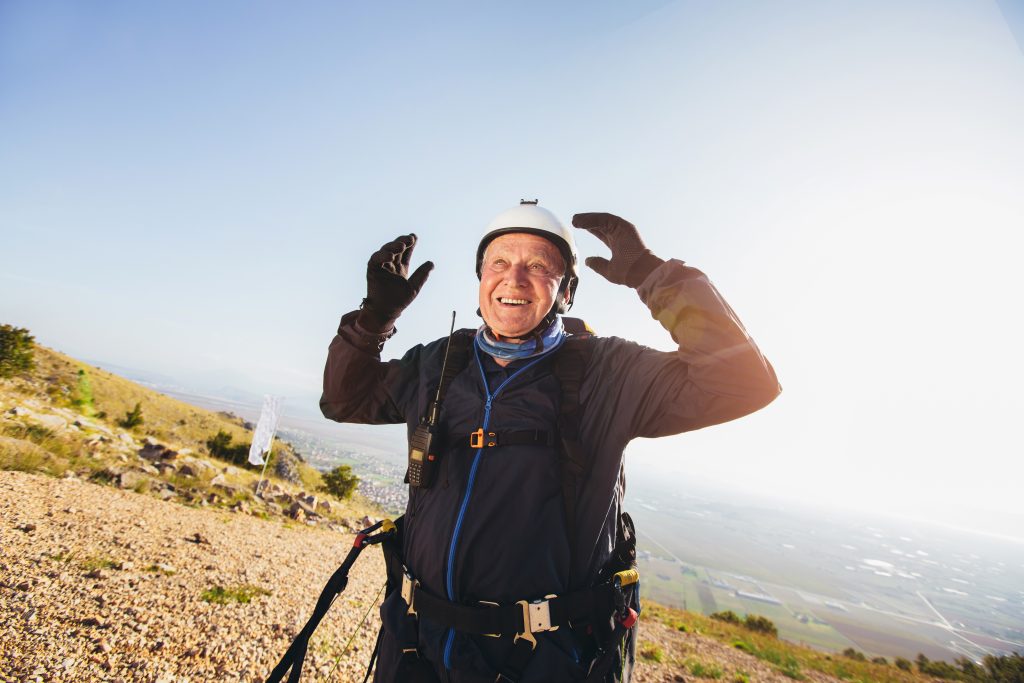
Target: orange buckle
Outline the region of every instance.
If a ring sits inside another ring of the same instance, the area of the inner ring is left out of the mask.
[[[470,434],[470,447],[477,449],[487,447],[493,447],[497,445],[497,438],[495,432],[486,432],[486,441],[484,429],[481,428]]]

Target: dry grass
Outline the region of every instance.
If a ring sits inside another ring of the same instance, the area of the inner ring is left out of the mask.
[[[205,442],[220,430],[230,434],[234,443],[249,443],[253,434],[239,418],[193,406],[48,348],[35,345],[35,370],[12,379],[0,380],[0,405],[17,406],[26,401],[63,408],[88,418],[116,433],[122,430],[119,423],[137,403],[141,406],[144,423],[128,431],[138,440],[148,436],[177,450],[190,449],[196,456],[205,457],[217,468],[192,479],[170,474],[162,478],[182,490],[198,486],[207,487],[215,474],[221,474],[226,481],[241,490],[235,494],[216,491],[223,499],[223,505],[252,501],[252,488],[259,476],[259,469],[233,465],[210,457]],[[119,464],[115,455],[88,446],[87,441],[96,434],[90,429],[53,431],[5,416],[0,422],[0,469],[42,473],[59,476],[70,470],[96,481],[110,480],[108,466]],[[333,510],[327,517],[337,520],[381,515],[381,511],[359,496],[347,501],[332,500]],[[321,474],[310,466],[299,463],[300,487],[323,498]],[[294,448],[285,441],[275,440],[273,452],[294,455]],[[137,486],[140,494],[150,487],[148,481]],[[275,479],[268,470],[268,480]]]
[[[139,402],[145,422],[132,431],[140,435],[149,435],[161,441],[172,442],[182,447],[205,452],[205,441],[219,430],[227,431],[236,442],[251,441],[251,433],[238,423],[216,413],[187,404],[103,370],[80,362],[56,351],[36,346],[36,369],[33,376],[46,384],[40,389],[58,405],[74,408],[86,407],[95,415],[104,415],[103,420],[114,426]],[[85,371],[91,395],[88,401],[83,400],[79,372],[80,368]]]
[[[747,629],[741,625],[715,620],[700,614],[645,603],[643,618],[657,621],[675,630],[709,636],[738,650],[749,654],[769,664],[780,673],[794,680],[803,680],[807,671],[819,672],[845,680],[885,683],[905,683],[934,680],[921,674],[903,671],[893,666],[853,660],[836,653],[828,654]],[[704,678],[718,678],[723,672],[699,662],[699,673],[689,666],[692,675]]]

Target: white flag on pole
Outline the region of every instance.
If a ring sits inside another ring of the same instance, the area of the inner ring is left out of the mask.
[[[275,396],[265,395],[261,413],[255,431],[248,458],[248,462],[253,465],[261,466],[265,464],[263,454],[269,452],[278,424],[282,399]]]

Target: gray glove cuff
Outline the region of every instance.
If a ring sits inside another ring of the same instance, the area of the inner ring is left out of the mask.
[[[628,270],[624,279],[624,284],[635,289],[641,286],[650,274],[657,268],[664,263],[664,261],[645,249],[631,265]]]

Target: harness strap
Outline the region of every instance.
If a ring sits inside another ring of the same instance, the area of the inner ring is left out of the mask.
[[[448,388],[458,373],[468,365],[468,360],[473,337],[475,331],[467,328],[458,330],[453,334],[448,361],[441,376],[438,391],[438,403],[442,402]]]
[[[575,627],[600,620],[606,620],[616,609],[615,588],[609,584],[602,584],[594,587],[526,604],[534,610],[529,619],[524,615],[523,601],[505,605],[464,605],[434,596],[418,586],[412,598],[416,614],[441,625],[464,633],[493,636],[532,633],[554,630],[562,626]]]
[[[337,595],[343,591],[347,585],[349,571],[361,552],[367,545],[379,543],[393,535],[397,529],[391,520],[383,520],[358,533],[352,547],[341,564],[328,581],[318,599],[313,612],[306,624],[293,641],[280,661],[267,679],[266,683],[279,683],[290,669],[288,683],[298,683],[300,678],[309,640],[315,630],[326,614]],[[379,534],[372,534],[382,527],[384,529]]]
[[[561,400],[557,424],[561,446],[561,480],[563,505],[571,557],[575,551],[577,502],[580,489],[588,476],[593,460],[583,451],[580,435],[581,408],[580,401],[580,390],[586,368],[589,362],[592,348],[583,335],[568,338],[554,361],[552,371],[561,385]],[[574,577],[570,577],[570,586],[573,582]]]
[[[496,676],[495,683],[517,683],[521,680],[532,657],[535,647],[526,638],[521,638],[516,641],[510,654]]]
[[[471,448],[486,448],[515,445],[530,445],[549,446],[554,444],[554,440],[551,434],[544,430],[505,431],[501,432],[488,431],[481,428],[469,435],[468,439]],[[464,441],[465,437],[459,440]]]

